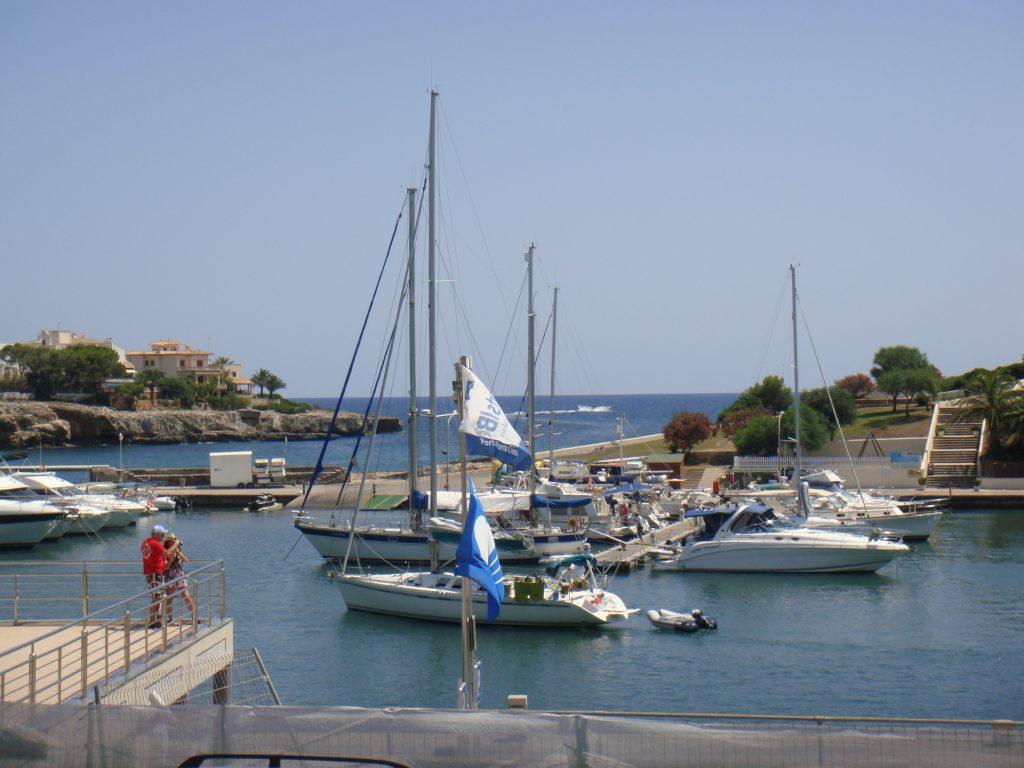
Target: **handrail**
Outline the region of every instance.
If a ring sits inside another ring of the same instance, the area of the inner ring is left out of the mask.
[[[935,433],[938,426],[938,422],[940,403],[936,402],[934,405],[926,444],[922,458],[922,463],[920,469],[923,474],[922,476],[927,477],[931,451],[932,452]]]
[[[976,478],[981,478],[981,459],[984,448],[984,443],[986,435],[987,423],[987,419],[982,418],[979,433],[979,439],[976,456]]]
[[[784,721],[792,722],[835,723],[894,724],[927,725],[980,726],[996,729],[1011,729],[1024,728],[1024,722],[1006,719],[977,720],[969,719],[938,719],[899,717],[799,715],[773,714],[691,713],[599,710],[545,710],[544,714],[563,715],[579,715],[601,717],[618,717],[659,719]],[[499,713],[507,710],[492,710]]]
[[[94,621],[103,614],[115,608],[123,607],[146,596],[152,597],[154,593],[158,593],[163,591],[162,585],[148,589],[111,605],[90,613],[82,618],[68,622],[46,633],[0,653],[0,659],[7,655],[26,648],[61,633],[74,626],[81,625],[85,628],[89,621]],[[192,578],[218,565],[222,566],[218,572],[223,573],[222,561],[211,561],[209,564],[193,571],[185,572],[185,578]]]

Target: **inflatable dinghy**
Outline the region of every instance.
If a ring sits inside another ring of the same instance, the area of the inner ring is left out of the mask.
[[[703,615],[702,611],[696,610],[689,614],[675,612],[664,609],[647,610],[647,617],[654,627],[690,633],[695,632],[699,629],[717,629],[717,622]]]

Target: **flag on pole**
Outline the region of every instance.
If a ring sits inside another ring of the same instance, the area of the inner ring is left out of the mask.
[[[532,459],[521,438],[509,421],[495,398],[483,383],[468,368],[461,366],[463,388],[463,416],[459,429],[465,436],[467,454],[493,457],[516,469],[523,470],[530,468]]]
[[[466,512],[463,531],[456,553],[456,574],[474,581],[486,591],[488,608],[487,622],[493,621],[499,616],[501,603],[504,595],[503,574],[488,518],[476,493],[471,478],[469,484],[469,508]]]

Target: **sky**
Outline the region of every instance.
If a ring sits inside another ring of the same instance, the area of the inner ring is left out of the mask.
[[[518,305],[527,243],[536,242],[538,339],[549,315],[551,286],[559,285],[558,390],[581,394],[738,391],[764,373],[790,374],[787,266],[797,262],[801,303],[826,379],[867,370],[879,345],[916,344],[946,373],[1016,361],[1024,354],[1024,44],[1024,4],[1017,2],[796,3],[36,2],[0,3],[0,342],[23,341],[58,325],[134,349],[167,337],[282,375],[290,396],[331,396],[340,386],[407,187],[420,185],[426,156],[429,89],[438,89],[439,390],[447,391],[453,359],[467,352],[500,393],[521,391],[525,374],[525,319]],[[369,393],[406,255],[403,218],[349,392]],[[426,295],[425,211],[417,235],[418,300]],[[820,385],[821,376],[802,332],[801,380]],[[404,388],[405,331],[400,332],[390,392]],[[421,392],[424,378],[423,300],[418,303]],[[546,347],[537,377],[547,383]]]

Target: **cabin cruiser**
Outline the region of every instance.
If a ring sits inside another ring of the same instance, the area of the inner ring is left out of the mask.
[[[146,512],[145,505],[110,494],[85,493],[82,489],[70,482],[51,473],[16,473],[16,477],[38,494],[54,500],[61,499],[78,506],[85,506],[97,512],[106,512],[106,517],[101,520],[99,515],[86,511],[87,525],[80,526],[82,532],[94,533],[101,528],[122,528],[136,523],[140,515]]]
[[[63,527],[68,511],[58,504],[51,503],[41,497],[13,476],[4,475],[0,477],[0,547],[31,547],[49,537],[54,530]]]
[[[942,509],[926,508],[911,512],[905,511],[895,500],[838,487],[828,490],[805,487],[807,499],[802,507],[810,511],[805,517],[801,512],[796,490],[780,486],[757,486],[729,495],[733,497],[750,497],[784,506],[794,515],[806,518],[802,521],[807,527],[867,533],[874,529],[890,533],[907,541],[925,541],[933,533],[942,515]]]
[[[766,505],[749,503],[736,507],[691,510],[685,513],[687,518],[701,518],[704,526],[703,534],[689,542],[671,557],[655,563],[660,567],[678,570],[746,572],[818,573],[837,572],[872,572],[889,563],[893,558],[909,549],[905,544],[878,537],[808,528],[778,516]]]
[[[506,576],[503,581],[504,591],[500,614],[490,625],[512,626],[575,627],[601,625],[623,621],[637,611],[629,609],[618,596],[599,587],[594,571],[594,558],[587,553],[557,562],[547,569],[547,577]],[[461,596],[462,578],[450,572],[354,575],[338,573],[335,577],[348,609],[436,621],[457,622],[461,621]],[[487,623],[487,594],[475,583],[470,581],[473,614],[479,624]]]

